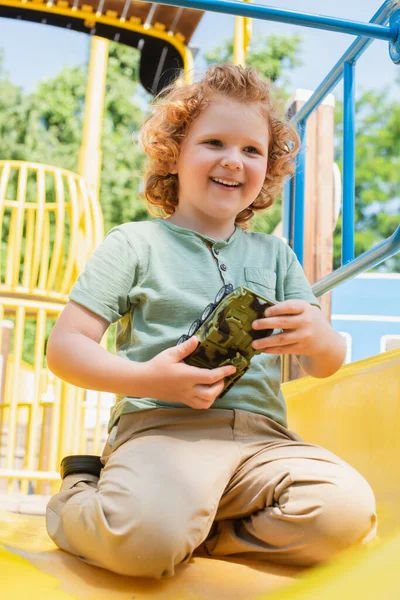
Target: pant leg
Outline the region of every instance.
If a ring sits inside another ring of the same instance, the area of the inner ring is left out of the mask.
[[[314,565],[327,560],[339,552],[355,544],[364,544],[376,535],[377,521],[374,496],[370,487],[363,477],[349,465],[326,449],[303,442],[299,437],[264,417],[239,415],[240,426],[235,426],[236,439],[241,438],[244,459],[229,483],[222,498],[216,517],[219,525],[213,536],[206,543],[207,550],[213,556],[230,555],[240,553],[250,553],[253,557],[279,563],[307,566]],[[253,425],[258,420],[259,426]]]
[[[212,525],[222,493],[240,461],[240,452],[232,437],[233,412],[221,410],[207,411],[194,411],[190,409],[157,409],[122,416],[112,448],[108,445],[103,456],[105,466],[97,485],[95,477],[71,475],[64,480],[61,491],[49,501],[47,512],[47,524],[49,535],[61,548],[78,556],[88,563],[126,575],[158,578],[174,574],[175,566],[188,560],[195,548],[204,541]]]

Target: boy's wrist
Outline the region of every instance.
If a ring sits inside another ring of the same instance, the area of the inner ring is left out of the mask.
[[[298,360],[305,371],[310,375],[316,377],[326,377],[335,373],[343,364],[346,354],[346,345],[344,340],[341,335],[330,327],[329,335],[324,336],[324,342],[319,345],[318,350],[310,354],[298,356]]]
[[[152,383],[154,380],[154,374],[150,368],[150,361],[146,362],[136,362],[130,361],[131,365],[131,371],[129,379],[129,386],[131,389],[128,395],[140,398],[143,397],[153,397]]]

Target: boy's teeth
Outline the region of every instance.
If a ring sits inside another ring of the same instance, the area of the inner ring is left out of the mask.
[[[212,178],[213,181],[220,183],[224,185],[234,187],[238,187],[239,185],[239,183],[236,183],[228,182],[222,179],[216,178]]]

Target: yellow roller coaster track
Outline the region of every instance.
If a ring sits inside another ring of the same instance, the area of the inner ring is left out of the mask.
[[[203,14],[202,11],[167,6],[132,0],[59,0],[55,2],[39,0],[0,0],[0,17],[4,17],[62,27],[70,30],[98,36],[137,48],[141,51],[140,75],[142,83],[149,91],[156,93],[181,70],[187,75],[193,67],[193,59],[188,44]]]

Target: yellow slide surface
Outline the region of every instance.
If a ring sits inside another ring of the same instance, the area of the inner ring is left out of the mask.
[[[34,600],[93,599],[160,600],[247,600],[254,599],[283,600],[296,599],[307,600],[360,599],[399,600],[400,594],[397,573],[400,567],[400,351],[396,350],[342,368],[336,375],[324,380],[306,378],[284,385],[284,392],[288,406],[290,427],[308,441],[323,445],[347,460],[368,479],[377,497],[380,526],[378,539],[364,549],[349,550],[327,566],[304,570],[241,560],[217,560],[196,556],[186,565],[178,569],[176,577],[161,581],[127,578],[85,564],[78,559],[56,548],[47,536],[43,517],[0,511],[0,549],[1,599],[8,600],[27,598]]]

